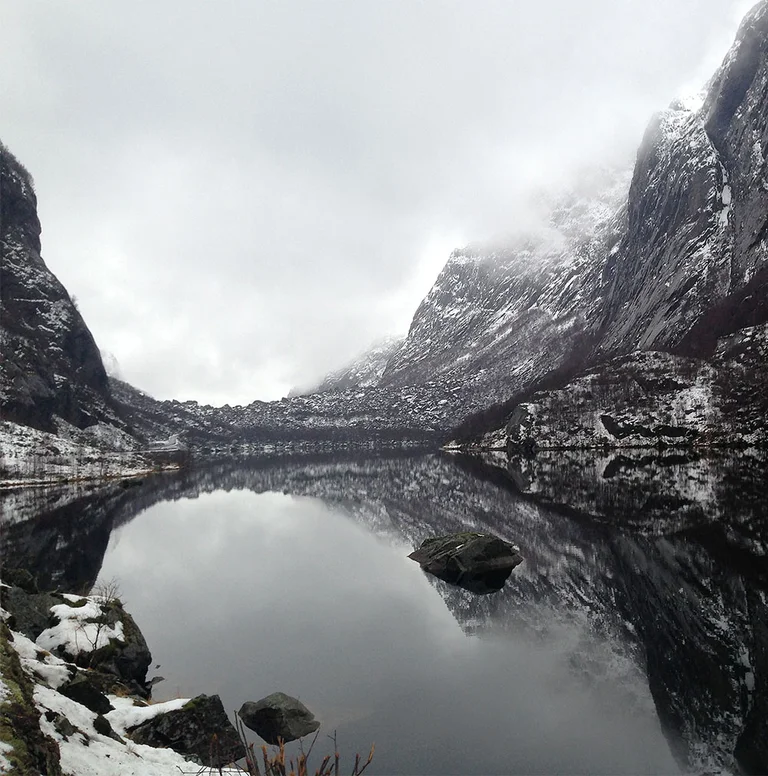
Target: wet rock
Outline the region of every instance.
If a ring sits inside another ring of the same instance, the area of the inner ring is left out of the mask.
[[[306,706],[297,699],[278,691],[256,702],[245,702],[237,713],[245,726],[255,732],[269,744],[277,744],[281,739],[287,743],[315,732],[320,726],[320,722],[316,720]]]
[[[237,733],[228,718],[218,695],[209,696],[200,695],[188,702],[184,707],[158,716],[129,731],[130,738],[137,743],[163,748],[170,748],[182,755],[192,757],[208,767],[217,768],[245,757],[245,749]]]
[[[102,735],[113,737],[115,735],[110,722],[105,717],[100,714],[98,714],[93,722],[93,726],[96,732]]]
[[[113,707],[103,692],[91,681],[87,674],[80,672],[73,680],[60,690],[62,694],[74,701],[81,704],[92,711],[100,715],[105,714],[113,710]]]
[[[515,567],[524,561],[517,547],[492,535],[470,532],[464,532],[425,540],[420,547],[408,556],[419,563],[423,570],[451,584],[457,585],[478,594],[495,592],[501,589]]]
[[[768,774],[768,715],[768,604],[763,595],[757,592],[747,592],[747,599],[752,629],[752,642],[750,651],[754,676],[753,702],[746,718],[744,728],[736,744],[734,754],[741,771],[745,774]]]

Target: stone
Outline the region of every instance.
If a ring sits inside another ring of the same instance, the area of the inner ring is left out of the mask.
[[[59,713],[50,711],[45,714],[48,721],[52,722],[57,732],[66,740],[71,736],[80,731],[67,718]]]
[[[105,736],[114,737],[114,732],[110,722],[105,717],[98,713],[93,722],[94,730],[98,733]]]
[[[237,713],[244,725],[255,732],[269,744],[278,744],[280,739],[286,742],[293,741],[317,731],[321,724],[300,700],[280,692],[276,692],[256,702],[245,702]]]
[[[123,629],[123,641],[112,640],[110,644],[92,652],[86,657],[88,666],[112,675],[142,697],[149,697],[150,688],[146,682],[146,675],[152,660],[151,653],[144,637],[132,616],[124,610],[120,602],[112,602],[103,606],[105,613],[105,621],[110,627],[122,621]]]
[[[92,711],[100,715],[105,714],[114,709],[104,693],[100,691],[95,683],[91,682],[88,676],[85,672],[79,672],[77,676],[65,686],[59,690],[62,694]]]
[[[485,594],[495,592],[501,589],[515,567],[524,561],[517,547],[492,535],[472,532],[463,532],[425,540],[422,545],[408,556],[419,563],[423,570],[451,584],[457,585],[477,594]]]
[[[28,593],[34,594],[39,592],[36,578],[27,569],[21,568],[10,568],[6,566],[2,570],[2,574],[3,582],[8,585],[18,587]]]
[[[182,755],[194,758],[207,767],[218,768],[244,758],[246,753],[244,745],[226,714],[219,696],[199,695],[180,709],[164,713],[130,730],[129,735],[136,743],[163,748],[170,748]]]
[[[52,625],[53,617],[50,610],[52,606],[62,603],[63,599],[47,593],[29,593],[20,587],[0,588],[0,604],[12,615],[8,624],[11,629],[21,633],[34,641],[46,629]]]

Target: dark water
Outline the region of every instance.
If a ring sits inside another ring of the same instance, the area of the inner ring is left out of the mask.
[[[513,462],[502,471],[433,455],[413,458],[294,460],[226,465],[149,482],[138,488],[55,494],[5,503],[4,553],[17,565],[33,566],[54,585],[85,589],[96,579],[118,578],[126,604],[141,626],[165,681],[156,687],[156,699],[219,692],[228,710],[278,690],[300,697],[323,723],[321,734],[336,732],[345,758],[376,743],[373,773],[666,773],[737,768],[736,757],[750,742],[750,729],[765,729],[768,672],[765,465],[761,458],[596,460],[576,456]],[[488,530],[519,544],[525,560],[500,593],[479,597],[426,576],[405,555],[426,536],[468,528]]]

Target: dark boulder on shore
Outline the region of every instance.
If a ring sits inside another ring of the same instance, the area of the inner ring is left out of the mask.
[[[62,694],[100,715],[106,714],[114,708],[106,696],[101,690],[98,682],[91,681],[91,679],[87,672],[79,672],[77,676],[59,690]]]
[[[280,739],[287,743],[314,732],[320,727],[320,723],[302,702],[281,692],[276,692],[256,702],[247,702],[243,704],[238,713],[244,725],[255,732],[269,744],[278,744]]]
[[[424,540],[423,544],[408,556],[419,563],[423,570],[451,584],[457,585],[477,594],[485,594],[495,592],[501,589],[515,567],[522,563],[523,559],[516,546],[489,534],[470,532],[463,532]]]
[[[167,712],[145,722],[129,731],[129,735],[134,742],[160,748],[170,748],[183,756],[196,758],[202,765],[211,768],[218,768],[243,758],[246,754],[244,746],[232,724],[228,718],[218,695],[201,695],[192,699],[180,709]]]

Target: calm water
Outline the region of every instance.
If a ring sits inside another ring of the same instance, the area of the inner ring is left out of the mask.
[[[6,532],[6,551],[71,587],[118,578],[125,603],[144,633],[165,681],[155,688],[156,699],[218,692],[229,710],[278,690],[300,697],[323,724],[320,734],[336,732],[345,758],[376,743],[373,773],[661,773],[734,766],[732,753],[766,666],[757,666],[754,618],[765,616],[764,517],[758,497],[744,498],[745,483],[733,485],[734,470],[753,482],[762,463],[679,461],[620,466],[620,477],[600,463],[558,459],[492,477],[439,456],[417,458],[324,460],[226,466],[147,483],[140,488],[76,494],[46,506],[43,515],[13,523]],[[426,536],[470,527],[489,530],[518,543],[525,558],[501,593],[479,597],[426,576],[406,554]],[[656,496],[632,507],[621,500],[631,489]],[[17,503],[12,507],[23,518],[35,510]]]

